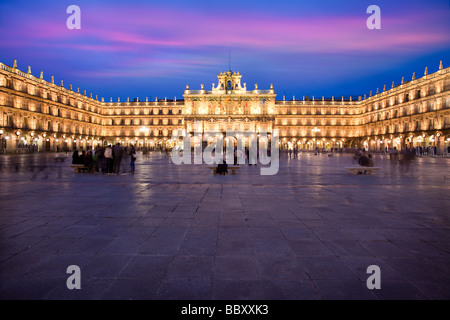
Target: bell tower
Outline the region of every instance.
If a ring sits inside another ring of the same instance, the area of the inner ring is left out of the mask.
[[[238,73],[240,72],[234,73],[236,72],[229,71],[221,73],[218,76],[218,83],[217,87],[213,87],[213,92],[221,92],[229,94],[234,93],[238,93],[246,90],[246,86],[242,87],[241,82],[241,77],[243,76]]]

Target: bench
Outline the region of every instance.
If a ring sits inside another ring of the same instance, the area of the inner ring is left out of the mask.
[[[81,164],[73,164],[69,166],[74,169],[76,174],[77,173],[88,172],[89,168],[90,167],[87,167]]]
[[[230,170],[231,170],[232,174],[235,174],[236,172],[240,167],[238,166],[231,166],[229,165],[227,169]],[[213,170],[213,174],[217,174],[216,169],[217,171],[217,166],[209,166],[208,168],[212,170]]]
[[[58,156],[60,157],[55,157],[54,160],[56,162],[64,162],[67,158],[68,157]]]
[[[367,174],[371,175],[373,174],[378,170],[382,168],[376,167],[366,167],[360,166],[358,167],[346,167],[345,169],[349,170],[352,174],[359,174],[357,173],[361,172],[361,174]],[[368,173],[365,173],[366,172]]]

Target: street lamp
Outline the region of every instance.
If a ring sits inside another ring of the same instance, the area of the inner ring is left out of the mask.
[[[310,130],[314,133],[314,137],[313,141],[315,141],[316,136],[317,132],[321,132],[319,131],[321,130],[316,127],[313,128],[315,129]],[[317,144],[315,147],[317,148]]]

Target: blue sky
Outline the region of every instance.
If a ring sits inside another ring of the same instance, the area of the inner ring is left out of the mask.
[[[16,58],[20,69],[26,71],[29,65],[36,77],[44,70],[44,78],[49,81],[54,74],[56,84],[63,80],[66,87],[70,84],[105,99],[148,98],[181,98],[186,84],[193,89],[199,89],[202,82],[209,91],[218,73],[228,70],[230,50],[231,54],[231,70],[240,72],[248,88],[253,88],[256,82],[262,90],[273,84],[279,100],[285,95],[288,100],[294,96],[298,99],[305,95],[320,97],[363,95],[401,81],[402,76],[409,81],[414,71],[419,78],[427,65],[430,72],[437,71],[440,59],[446,68],[450,63],[450,5],[448,0],[420,1],[352,1],[258,1],[248,0],[219,2],[215,1],[37,1],[0,1],[0,61],[10,66]],[[81,10],[81,30],[69,30],[66,25],[68,5],[77,4]],[[381,10],[381,30],[369,30],[366,25],[368,5],[377,4]]]

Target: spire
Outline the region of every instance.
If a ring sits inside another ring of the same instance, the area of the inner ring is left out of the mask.
[[[28,74],[31,74],[31,66],[28,66]]]
[[[402,77],[401,85],[402,84],[403,86],[404,82],[404,77]]]
[[[395,84],[393,80],[392,84],[392,88],[395,88]]]
[[[413,72],[412,80],[415,80],[415,72]]]
[[[15,58],[14,61],[13,68],[16,69],[17,67],[17,61]]]
[[[41,71],[40,74],[40,79],[43,79],[43,71]]]
[[[63,87],[63,80],[61,80],[61,87]]]
[[[387,91],[386,90],[386,85],[384,85],[383,92]]]
[[[426,66],[425,69],[424,76],[427,76],[428,74],[428,70]]]
[[[52,74],[51,79],[51,83],[54,84],[54,77]]]
[[[443,69],[443,65],[442,60],[440,61],[439,70],[442,70]]]

